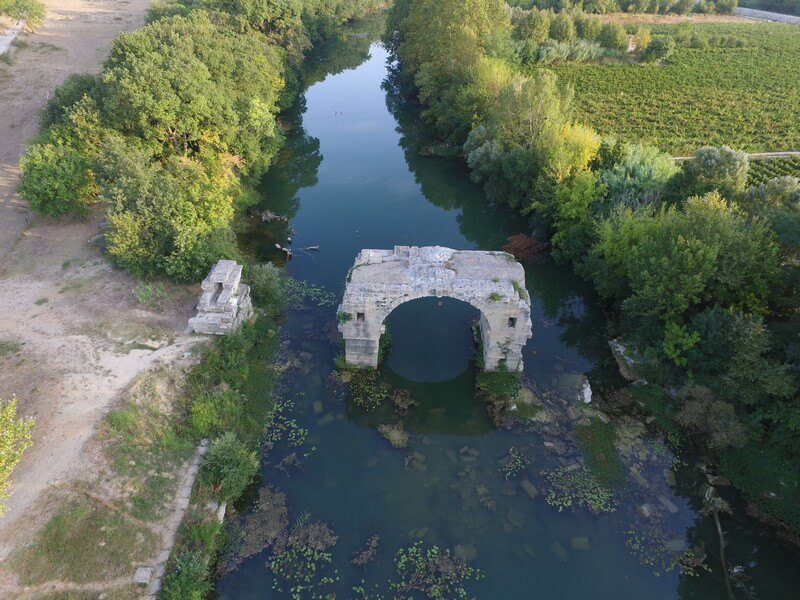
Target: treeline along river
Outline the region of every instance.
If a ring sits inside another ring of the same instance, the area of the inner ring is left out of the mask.
[[[511,427],[497,427],[475,392],[475,343],[470,326],[478,311],[458,300],[429,298],[402,305],[386,321],[392,344],[380,369],[380,381],[392,391],[405,390],[415,404],[400,416],[390,401],[367,413],[348,401],[347,388],[335,375],[335,357],[342,352],[335,306],[343,291],[347,272],[361,248],[390,248],[395,245],[439,245],[462,249],[501,249],[511,235],[526,232],[526,225],[491,207],[459,159],[432,156],[432,141],[413,104],[395,90],[386,52],[379,42],[379,18],[355,25],[316,50],[306,63],[307,92],[292,116],[287,145],[260,187],[264,199],[239,241],[254,258],[284,262],[291,277],[325,288],[334,302],[308,303],[288,310],[281,333],[287,365],[281,394],[295,403],[290,415],[308,434],[301,449],[274,447],[264,459],[259,485],[285,492],[289,522],[323,520],[337,536],[330,565],[317,575],[316,598],[333,591],[338,599],[358,597],[353,587],[362,586],[375,597],[395,597],[387,582],[396,578],[395,552],[418,541],[453,550],[484,574],[467,587],[471,598],[728,598],[714,520],[700,511],[707,480],[698,457],[677,450],[641,416],[635,403],[620,410],[617,390],[624,384],[609,348],[607,324],[589,287],[565,268],[548,263],[526,266],[527,286],[533,302],[533,337],[524,350],[524,398],[541,404],[532,420],[517,419]],[[749,516],[731,488],[715,487],[732,504],[734,514],[721,516],[735,598],[796,598],[794,584],[800,576],[800,553]],[[226,599],[291,597],[291,585],[267,567],[272,549],[250,555],[219,577],[215,596]],[[258,537],[259,519],[254,519],[257,489],[238,506],[244,536]],[[408,449],[393,448],[376,428],[400,421],[410,436]],[[352,555],[376,534],[380,539],[374,561],[365,567],[351,565]],[[612,495],[598,499],[580,474],[594,471]],[[309,455],[296,466],[282,459],[292,452]],[[594,391],[591,405],[580,401],[586,381]],[[294,249],[288,262],[275,243]],[[509,456],[521,456],[518,469],[509,469]]]

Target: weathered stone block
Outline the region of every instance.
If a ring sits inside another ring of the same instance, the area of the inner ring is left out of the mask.
[[[244,321],[250,318],[253,312],[249,286],[241,284],[242,266],[231,260],[219,260],[201,284],[203,292],[197,306],[198,314],[189,320],[189,325],[195,333],[223,335],[236,328]]]

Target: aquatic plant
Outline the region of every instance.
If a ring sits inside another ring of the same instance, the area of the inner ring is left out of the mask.
[[[580,425],[576,427],[576,435],[588,469],[597,479],[599,483],[611,489],[621,486],[625,480],[624,469],[615,446],[616,428],[613,423],[603,423],[600,419],[592,418],[589,425]]]
[[[285,544],[277,550],[267,562],[266,566],[276,576],[272,589],[286,594],[294,600],[299,600],[305,597],[318,597],[317,590],[338,580],[337,574],[322,574],[332,562],[332,554],[329,549],[334,546],[338,538],[324,521],[311,521],[309,515],[302,515],[291,529]]]
[[[545,493],[545,499],[548,504],[555,507],[560,512],[567,508],[572,508],[580,506],[587,508],[591,512],[597,514],[605,512],[612,512],[616,510],[613,493],[599,483],[593,474],[583,469],[577,469],[569,470],[564,467],[559,467],[546,473],[546,478],[549,486]]]
[[[410,391],[403,389],[397,389],[393,391],[391,398],[392,402],[396,407],[395,412],[402,415],[408,412],[408,410],[419,404],[411,397]]]
[[[355,567],[363,568],[374,560],[377,554],[380,542],[380,536],[376,534],[369,538],[365,546],[354,553],[351,562]]]
[[[648,522],[646,523],[638,523],[626,530],[626,544],[642,565],[652,568],[655,576],[659,576],[680,567],[682,574],[691,576],[696,575],[698,570],[702,569],[710,572],[710,568],[705,562],[705,558],[690,548],[677,550],[670,547],[667,533],[659,522]]]
[[[370,411],[376,408],[389,398],[389,388],[379,380],[379,373],[373,369],[359,369],[361,370],[352,371],[349,382],[350,396],[351,401],[357,406],[363,410]]]
[[[508,455],[502,460],[501,460],[499,469],[502,475],[507,479],[516,478],[523,472],[530,463],[530,459],[520,450],[513,446],[511,446],[508,451]]]
[[[467,599],[468,594],[465,587],[470,581],[481,579],[483,575],[480,571],[472,567],[463,559],[455,555],[448,549],[442,550],[436,545],[427,547],[421,542],[417,542],[411,546],[398,550],[395,556],[395,566],[399,580],[391,582],[391,588],[398,593],[420,592],[433,600]]]
[[[409,435],[405,430],[402,423],[396,423],[394,424],[382,424],[378,425],[377,429],[382,436],[389,441],[392,446],[396,448],[406,448],[409,444]]]

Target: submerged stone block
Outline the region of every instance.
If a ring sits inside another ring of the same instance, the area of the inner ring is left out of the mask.
[[[241,283],[242,266],[231,260],[219,260],[201,284],[203,292],[197,306],[197,315],[189,320],[189,326],[195,333],[223,335],[237,328],[243,322],[251,317],[253,311],[249,286]]]

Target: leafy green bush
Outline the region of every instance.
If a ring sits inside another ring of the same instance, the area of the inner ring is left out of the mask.
[[[166,575],[159,598],[163,600],[203,600],[210,589],[208,562],[201,552],[197,551],[183,552],[176,560],[174,569]]]
[[[9,497],[8,489],[12,472],[22,458],[23,453],[31,444],[31,433],[34,426],[33,418],[18,418],[16,413],[17,399],[12,397],[10,401],[0,400],[0,517],[3,513],[5,508],[4,501]]]
[[[228,432],[212,441],[203,461],[202,472],[203,481],[213,487],[220,501],[231,502],[239,498],[255,477],[259,466],[259,460],[256,452],[249,449],[239,441],[235,433]]]
[[[270,316],[277,316],[284,308],[288,299],[288,283],[282,271],[272,263],[259,263],[247,267],[244,278],[250,286],[253,300],[258,307],[265,309]]]
[[[25,21],[29,29],[34,30],[42,25],[46,16],[45,5],[39,0],[0,0],[0,15],[7,15],[13,19]]]
[[[623,52],[627,51],[628,47],[628,35],[624,27],[619,22],[610,22],[603,25],[600,30],[597,39],[602,46],[611,50]]]
[[[96,200],[97,188],[91,166],[91,162],[83,153],[66,146],[47,143],[31,145],[20,161],[21,176],[18,190],[22,198],[28,201],[33,211],[43,215],[59,217],[67,214],[81,216],[87,215],[89,205]]]
[[[204,393],[192,400],[189,410],[188,424],[198,437],[202,437],[217,434],[230,429],[241,417],[244,399],[242,395],[232,390],[227,386],[222,386],[218,389]]]
[[[570,42],[574,40],[576,35],[575,25],[571,17],[568,13],[562,12],[554,16],[550,25],[549,37],[557,41],[566,42]]]
[[[667,36],[657,38],[650,43],[644,52],[642,57],[645,62],[653,62],[669,58],[675,50],[675,40],[671,37]]]

